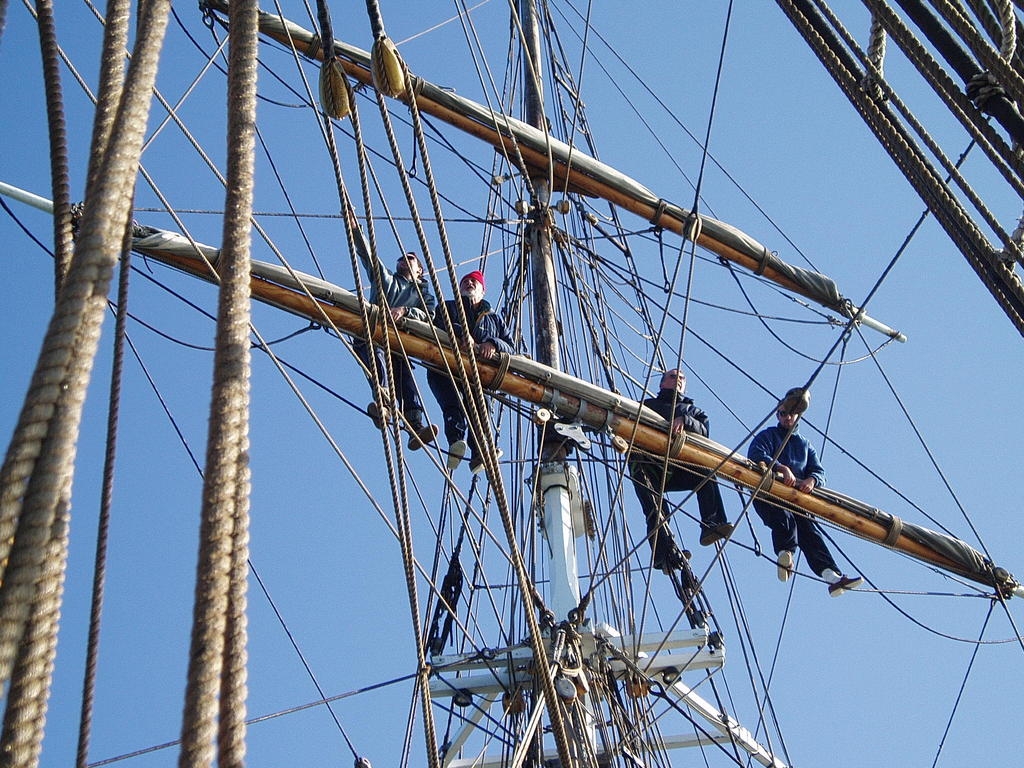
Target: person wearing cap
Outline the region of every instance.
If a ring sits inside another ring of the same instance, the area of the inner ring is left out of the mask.
[[[701,519],[700,545],[708,546],[731,535],[733,527],[727,520],[720,491],[713,475],[665,462],[660,456],[640,456],[635,453],[629,464],[631,480],[646,518],[649,542],[654,554],[653,567],[667,571],[679,565],[680,553],[669,530],[663,508],[663,496],[660,491],[695,491]],[[662,375],[658,396],[644,400],[643,405],[651,409],[670,422],[672,435],[684,431],[709,437],[709,419],[703,411],[695,406],[692,399],[685,396],[686,376],[680,369],[670,369]]]
[[[423,268],[416,253],[410,251],[399,258],[394,271],[389,270],[370,249],[353,210],[349,205],[347,214],[358,256],[371,280],[370,303],[388,307],[393,320],[407,317],[429,323],[435,307],[436,301],[423,274]],[[410,432],[408,447],[414,451],[435,440],[437,427],[428,423],[409,360],[405,355],[395,351],[390,358],[398,401]],[[378,380],[383,386],[386,378],[383,351],[366,340],[358,339],[353,344],[353,349],[368,370],[375,365]],[[386,420],[381,415],[376,402],[370,402],[366,411],[379,429]],[[375,266],[379,267],[380,284],[377,283]]]
[[[434,325],[446,329],[445,314],[449,318],[455,332],[455,338],[460,347],[466,351],[471,344],[477,358],[488,361],[496,359],[499,353],[514,354],[514,344],[501,317],[494,313],[489,303],[484,299],[485,281],[483,273],[477,270],[464,275],[459,282],[459,299],[447,301],[437,307],[434,317]],[[451,376],[446,373],[430,370],[427,375],[428,383],[443,413],[445,435],[449,446],[447,463],[449,471],[455,471],[468,449],[470,453],[470,470],[477,474],[484,466],[474,431],[469,428],[465,403],[466,392],[454,383]],[[462,303],[469,329],[462,329],[457,302]]]
[[[812,445],[797,430],[799,418],[809,403],[809,393],[800,387],[788,391],[776,410],[777,426],[766,428],[755,436],[748,449],[748,459],[774,469],[778,481],[803,493],[810,493],[825,482],[825,472]],[[778,578],[785,583],[793,571],[794,553],[799,547],[812,571],[827,582],[829,595],[836,596],[863,583],[863,578],[843,575],[827,547],[822,533],[813,519],[781,504],[777,499],[755,498],[753,502],[754,509],[771,531],[778,569]]]

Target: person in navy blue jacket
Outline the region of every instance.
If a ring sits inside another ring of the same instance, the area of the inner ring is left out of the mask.
[[[825,472],[812,445],[797,430],[797,423],[806,404],[807,393],[804,389],[796,388],[788,391],[776,412],[778,424],[759,433],[749,445],[748,459],[773,468],[779,481],[804,493],[810,493],[825,482]],[[829,595],[836,596],[863,583],[863,578],[843,576],[831,554],[816,523],[807,515],[781,505],[774,500],[755,498],[753,504],[756,512],[770,529],[777,558],[778,578],[785,583],[792,571],[795,550],[799,547],[812,571],[829,584]]]
[[[407,317],[428,323],[437,303],[427,282],[423,276],[423,268],[416,253],[410,252],[399,258],[394,271],[389,270],[370,249],[352,207],[347,207],[347,213],[358,257],[367,271],[372,285],[369,298],[370,303],[389,306],[391,316],[396,320]],[[426,422],[425,413],[409,360],[403,354],[395,353],[390,356],[397,398],[411,433],[407,447],[414,451],[433,441],[437,433],[437,427]],[[353,342],[354,351],[367,368],[376,367],[378,381],[385,385],[386,371],[382,350],[362,338]],[[367,406],[367,412],[379,429],[383,421],[375,401]],[[379,268],[381,283],[377,284],[375,266]]]
[[[679,558],[683,555],[676,546],[663,512],[663,496],[661,491],[695,490],[701,519],[700,545],[707,546],[732,534],[733,527],[727,520],[719,488],[713,475],[697,472],[689,468],[665,463],[662,457],[634,454],[629,465],[631,480],[646,518],[648,537],[653,553],[653,566],[666,572],[679,565]],[[645,399],[643,405],[650,408],[670,422],[673,435],[683,431],[709,437],[709,419],[703,411],[695,406],[691,398],[685,396],[686,376],[680,369],[671,369],[662,375],[658,397]]]
[[[481,271],[472,271],[461,278],[459,285],[460,299],[446,301],[435,310],[434,325],[445,329],[444,312],[448,315],[453,326],[457,343],[464,348],[471,342],[477,358],[488,361],[496,359],[499,353],[514,354],[514,345],[500,316],[494,313],[489,303],[484,299],[485,281]],[[443,413],[445,435],[449,445],[447,462],[450,472],[457,468],[468,448],[470,452],[470,470],[476,474],[483,468],[483,460],[479,453],[476,437],[468,424],[464,402],[465,393],[454,384],[449,374],[430,370],[427,375],[428,384],[435,396]],[[460,326],[458,302],[462,303],[469,326],[468,333]]]

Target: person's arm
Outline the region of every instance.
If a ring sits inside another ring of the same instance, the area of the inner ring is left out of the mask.
[[[510,337],[503,321],[498,315],[491,314],[490,318],[492,327],[485,341],[494,345],[497,350],[506,354],[514,354],[514,345]]]
[[[815,488],[824,484],[825,480],[825,471],[819,461],[814,447],[808,441],[807,448],[808,458],[805,470],[805,478],[799,485],[801,491],[809,492]]]
[[[756,464],[762,462],[767,465],[771,463],[774,451],[771,449],[769,432],[765,430],[755,436],[748,447],[747,456],[750,460]]]
[[[747,454],[749,459],[757,464],[762,463],[767,466],[771,465],[775,452],[778,448],[771,429],[766,429],[756,436],[749,447]],[[795,487],[798,482],[795,475],[790,467],[777,461],[774,466],[774,470],[777,474],[776,478],[789,487]]]
[[[357,255],[367,272],[372,285],[375,280],[375,265],[379,265],[383,284],[381,287],[385,293],[389,291],[394,278],[392,273],[370,250],[369,244],[360,226],[354,209],[350,206],[345,210],[351,228]]]
[[[437,303],[431,291],[430,283],[424,279],[417,284],[421,295],[420,302],[420,306],[411,306],[407,308],[408,317],[425,322],[431,322],[432,318],[436,317],[435,309]],[[435,324],[439,323],[434,319]]]
[[[477,354],[485,360],[493,359],[498,353],[513,354],[514,350],[500,317],[487,310],[487,314],[481,314],[478,318],[472,335],[475,342]]]
[[[434,306],[435,304],[429,285],[426,281],[420,281],[411,285],[413,290],[417,291],[415,299],[416,304],[405,304],[400,308],[404,315],[415,320],[425,322],[432,322]]]
[[[683,424],[685,431],[700,435],[705,437],[709,437],[709,420],[706,414],[702,410],[691,405],[684,408],[681,415]]]

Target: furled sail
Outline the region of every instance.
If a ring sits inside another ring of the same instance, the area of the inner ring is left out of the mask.
[[[834,281],[825,275],[789,264],[752,237],[730,225],[666,201],[637,181],[526,123],[465,98],[419,77],[412,76],[413,85],[397,98],[407,100],[414,95],[419,109],[491,144],[511,158],[519,154],[527,165],[551,170],[556,180],[568,184],[576,191],[604,199],[645,218],[653,224],[690,238],[714,253],[848,318],[852,318],[899,341],[907,340],[903,334],[867,316],[848,299],[843,297]],[[317,35],[277,15],[260,12],[260,28],[262,33],[312,59],[322,59],[323,49]],[[372,84],[370,53],[336,40],[334,48],[348,74],[363,83]],[[209,0],[208,6],[226,13],[226,6],[223,0]]]
[[[713,471],[721,478],[831,522],[859,536],[998,590],[1002,595],[1024,595],[1024,588],[1004,569],[998,567],[962,540],[904,521],[891,514],[827,488],[817,488],[808,495],[767,476],[748,459],[709,439],[690,434],[669,438],[668,423],[656,413],[637,402],[522,356],[501,356],[497,362],[477,360],[485,387],[546,407],[562,419],[575,421],[594,431],[621,438],[620,448],[662,455],[699,471]],[[321,279],[254,260],[252,292],[257,299],[320,323],[329,319],[340,331],[361,336],[364,328],[358,298],[349,291]],[[374,342],[401,346],[405,353],[431,366],[455,366],[456,351],[444,332],[428,324],[403,318],[394,326],[372,321]],[[204,279],[213,280],[207,262],[215,267],[219,252],[173,233],[148,228],[145,236],[134,239],[133,249]]]

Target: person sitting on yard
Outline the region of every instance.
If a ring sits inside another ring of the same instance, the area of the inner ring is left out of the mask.
[[[460,297],[446,302],[435,310],[434,325],[445,328],[444,313],[448,315],[455,331],[455,339],[464,350],[471,343],[477,357],[483,360],[494,360],[499,353],[514,354],[514,344],[501,317],[493,312],[489,303],[484,299],[485,283],[482,271],[472,271],[461,278],[459,285]],[[445,434],[448,444],[448,470],[455,471],[469,447],[470,469],[474,474],[480,472],[483,465],[476,434],[469,427],[465,402],[468,396],[463,387],[456,385],[446,373],[430,370],[427,375],[428,384],[442,410]],[[467,331],[461,327],[457,303],[462,303],[469,327]]]
[[[629,466],[632,483],[646,518],[649,542],[654,552],[654,568],[669,570],[677,565],[681,554],[676,546],[663,512],[663,491],[696,490],[697,502],[701,518],[700,545],[708,546],[730,535],[734,528],[727,520],[719,488],[713,475],[665,462],[662,457],[634,454]],[[686,381],[685,373],[678,369],[671,369],[662,375],[658,397],[645,399],[643,405],[653,410],[670,422],[672,435],[685,431],[709,437],[709,421],[707,415],[694,405],[693,399],[684,396]]]
[[[777,426],[767,428],[755,436],[748,449],[748,459],[775,469],[782,483],[808,494],[824,483],[825,473],[814,448],[797,430],[797,423],[808,401],[808,393],[803,388],[795,388],[788,391],[776,410]],[[777,499],[755,497],[753,505],[756,512],[770,529],[777,560],[778,578],[785,583],[792,572],[795,551],[799,547],[812,571],[828,583],[828,592],[832,597],[863,584],[863,578],[847,576],[841,573],[825,542],[817,523],[809,516],[782,505]]]
[[[409,252],[400,257],[393,272],[386,267],[375,254],[371,255],[369,246],[353,210],[350,206],[347,213],[359,259],[368,273],[372,284],[369,301],[380,306],[384,298],[395,321],[405,316],[428,323],[434,310],[436,301],[423,274],[423,268],[416,253]],[[438,430],[436,426],[428,423],[409,360],[399,350],[391,354],[391,363],[398,402],[410,432],[408,447],[415,451],[435,439]],[[353,342],[353,349],[368,370],[376,369],[376,379],[383,386],[386,380],[383,350],[366,340],[359,339]],[[387,419],[386,414],[382,415],[375,400],[368,405],[367,412],[379,430]],[[379,267],[381,283],[377,285],[375,265]]]

